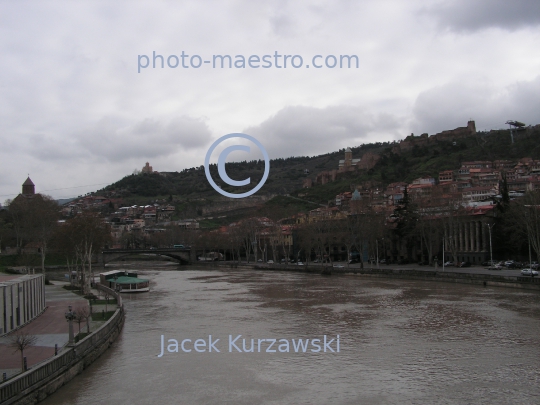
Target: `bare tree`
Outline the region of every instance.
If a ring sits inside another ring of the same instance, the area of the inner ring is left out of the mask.
[[[91,314],[90,309],[88,305],[84,305],[77,308],[76,315],[77,313],[76,318],[77,322],[79,322],[79,334],[80,332],[80,322],[83,321],[86,323],[87,329],[87,334],[90,334],[90,324]],[[81,321],[78,320],[81,319]]]
[[[527,234],[528,242],[536,254],[538,262],[540,259],[540,190],[527,192],[524,197],[512,203],[509,213],[509,217]]]
[[[445,208],[441,218],[443,226],[444,238],[443,242],[445,250],[451,253],[454,263],[458,263],[459,239],[458,237],[460,226],[463,226],[463,221],[467,220],[467,213],[464,207],[457,201],[453,201],[451,200]],[[445,260],[444,256],[442,260]]]
[[[79,306],[75,308],[74,313],[75,313],[75,317],[74,319],[76,323],[77,321],[78,327],[78,333],[80,334],[81,327],[81,323],[85,320],[84,316],[82,314],[83,308],[85,308],[85,306]]]
[[[268,238],[272,252],[272,257],[275,264],[278,261],[277,256],[278,250],[281,238],[282,231],[282,227],[280,224],[276,223],[270,228],[269,233],[269,238]]]
[[[243,234],[243,239],[247,262],[249,263],[250,253],[253,250],[255,263],[257,261],[257,250],[256,246],[257,240],[257,236],[259,225],[257,219],[253,218],[248,218],[248,219],[241,221],[240,228]]]
[[[306,264],[309,264],[311,257],[311,253],[315,246],[315,238],[313,232],[313,227],[308,223],[301,225],[298,229],[297,233],[299,240],[299,245],[305,252]]]
[[[365,207],[353,211],[347,220],[348,224],[350,243],[357,248],[359,255],[360,267],[364,269],[364,251],[366,250],[373,235],[374,221],[373,213],[370,207],[365,206]]]
[[[45,262],[46,254],[48,251],[48,245],[58,225],[59,211],[59,207],[57,202],[52,197],[43,195],[37,195],[30,199],[27,226],[31,233],[31,239],[34,239],[40,246],[41,262],[42,272],[45,273]]]
[[[111,295],[106,289],[104,292],[103,290],[103,294],[106,301],[106,312],[108,312],[108,301]]]
[[[19,330],[14,334],[10,336],[10,341],[9,345],[14,349],[14,353],[20,350],[21,356],[21,369],[24,373],[24,351],[27,347],[32,346],[37,342],[37,337],[35,336]]]
[[[431,212],[424,209],[419,209],[418,216],[418,224],[417,229],[420,235],[422,246],[427,250],[428,262],[429,266],[433,264],[433,259],[436,247],[440,245],[440,240],[443,228],[442,225],[442,221],[439,215],[435,212]],[[421,254],[423,258],[423,248]]]
[[[24,216],[27,211],[27,204],[28,202],[26,198],[17,198],[13,200],[8,199],[5,203],[9,208],[9,213],[11,217],[12,222],[16,240],[16,247],[19,253],[22,247],[23,241],[23,220]]]
[[[84,294],[88,294],[90,290],[90,283],[93,276],[92,265],[92,258],[95,252],[109,242],[111,237],[110,231],[108,225],[103,222],[103,220],[93,213],[87,212],[72,219],[61,227],[58,238],[64,245],[63,249],[68,257],[68,264],[71,256],[72,264],[76,264],[77,274],[77,278],[80,282],[81,288]]]
[[[2,251],[2,240],[7,236],[10,234],[12,228],[11,227],[12,224],[8,224],[4,219],[0,218],[0,254]]]

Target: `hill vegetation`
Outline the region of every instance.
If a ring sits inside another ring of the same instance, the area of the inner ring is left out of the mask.
[[[446,141],[438,141],[423,147],[416,146],[407,151],[396,153],[393,149],[398,143],[392,142],[365,144],[352,148],[354,158],[360,157],[368,151],[378,154],[381,158],[372,169],[338,174],[336,181],[303,189],[302,184],[307,177],[314,179],[318,172],[336,169],[344,154],[344,149],[313,157],[308,156],[273,159],[270,163],[271,168],[269,177],[257,196],[281,196],[290,195],[302,200],[275,198],[267,202],[267,206],[293,206],[301,211],[316,208],[313,203],[325,204],[338,193],[351,190],[360,185],[370,182],[373,186],[383,188],[394,181],[412,182],[416,177],[431,176],[437,178],[440,171],[458,169],[463,161],[482,160],[494,161],[498,159],[517,160],[524,157],[540,159],[540,129],[534,129],[515,133],[515,143],[511,142],[510,130],[502,130],[477,133],[473,136],[460,139],[456,142]],[[132,174],[97,192],[108,195],[112,193],[134,203],[140,203],[162,198],[169,198],[177,207],[177,211],[189,216],[201,215],[203,207],[221,198],[212,188],[206,179],[204,168],[200,166],[176,172],[145,174]],[[261,179],[264,169],[264,161],[227,163],[227,172],[230,177],[238,180],[251,177],[251,184],[255,184]],[[237,193],[242,192],[241,188],[233,188],[220,181],[216,165],[211,165],[210,170],[215,181],[225,190]]]

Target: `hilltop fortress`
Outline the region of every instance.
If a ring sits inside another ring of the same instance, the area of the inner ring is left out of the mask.
[[[413,148],[414,146],[423,147],[438,141],[455,141],[459,139],[471,136],[476,134],[475,121],[469,120],[466,127],[461,127],[451,130],[446,130],[430,136],[426,133],[415,137],[414,134],[408,136],[397,145],[393,147],[392,152],[397,153],[407,151]]]
[[[339,161],[338,168],[331,170],[318,173],[314,181],[310,177],[303,180],[303,188],[308,188],[315,184],[323,185],[329,182],[335,181],[338,176],[341,173],[359,170],[368,170],[374,167],[380,157],[376,152],[368,151],[360,158],[353,158],[351,148],[346,148],[344,159]],[[448,141],[453,142],[459,139],[475,135],[476,131],[475,121],[469,120],[466,127],[459,127],[452,130],[446,130],[430,136],[426,133],[416,136],[413,133],[393,146],[392,152],[398,154],[408,151],[415,147],[423,147],[441,141]]]

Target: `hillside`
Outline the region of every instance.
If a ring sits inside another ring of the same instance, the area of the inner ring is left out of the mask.
[[[431,176],[437,178],[440,171],[459,168],[463,161],[504,159],[515,160],[525,157],[540,159],[540,128],[536,126],[526,131],[514,132],[515,143],[511,143],[510,131],[506,130],[483,132],[453,141],[437,141],[425,146],[416,146],[406,151],[395,151],[399,142],[366,144],[352,148],[353,157],[358,158],[368,151],[380,155],[380,160],[370,169],[338,174],[335,181],[302,189],[302,182],[308,177],[314,180],[319,172],[337,169],[339,160],[344,157],[344,150],[312,157],[295,157],[271,160],[269,178],[264,186],[251,201],[232,201],[217,194],[208,183],[202,167],[186,169],[180,172],[130,175],[96,193],[121,197],[130,202],[140,203],[162,198],[169,198],[176,206],[179,217],[193,217],[215,212],[227,212],[246,206],[259,206],[264,203],[275,208],[276,204],[305,211],[317,206],[311,203],[325,204],[337,194],[363,184],[370,184],[375,187],[385,187],[390,183],[400,181],[409,182],[421,176]],[[261,178],[264,167],[263,161],[227,163],[227,172],[232,179],[252,178],[252,185]],[[289,194],[304,201],[286,199],[270,200],[272,196]],[[215,164],[210,167],[215,179],[219,179],[216,168]],[[229,186],[222,184],[223,189],[233,191]],[[234,192],[242,192],[237,187]]]
[[[507,160],[516,161],[525,157],[540,159],[540,130],[537,126],[534,130],[514,132],[515,143],[511,143],[510,131],[506,130],[483,132],[479,132],[472,136],[458,140],[457,142],[443,141],[424,147],[415,147],[408,151],[400,153],[394,153],[391,146],[384,147],[380,155],[380,159],[373,168],[367,171],[359,171],[340,174],[336,181],[306,189],[298,190],[291,194],[312,201],[324,203],[333,198],[338,193],[351,190],[355,187],[364,184],[371,184],[376,187],[385,187],[392,182],[411,182],[418,177],[429,176],[438,179],[439,172],[446,170],[455,170],[459,168],[462,162],[478,160]]]
[[[187,198],[207,198],[216,197],[217,194],[210,185],[205,176],[204,167],[188,168],[180,172],[172,172],[147,174],[143,173],[130,175],[96,192],[106,194],[114,191],[118,196],[127,197],[160,197],[172,195]],[[270,175],[264,186],[257,194],[264,195],[286,194],[301,188],[303,181],[306,177],[305,170],[311,174],[326,170],[331,170],[337,168],[339,160],[343,158],[344,149],[330,153],[313,157],[295,157],[275,159],[270,160]],[[233,179],[243,179],[251,176],[251,183],[255,184],[261,179],[264,169],[264,162],[260,161],[226,163],[227,174]],[[353,148],[353,153],[361,154],[368,150],[381,150],[385,146],[390,146],[389,142],[388,143],[368,144]],[[211,165],[210,169],[216,183],[220,184],[216,165]],[[223,189],[237,193],[241,192],[243,188],[233,188],[221,183]],[[246,189],[252,189],[252,185]]]

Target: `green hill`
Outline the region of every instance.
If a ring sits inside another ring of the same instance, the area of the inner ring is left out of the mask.
[[[416,146],[406,152],[394,153],[393,149],[398,143],[380,143],[366,144],[352,148],[354,158],[360,157],[368,151],[378,154],[381,158],[372,169],[338,174],[336,181],[303,189],[302,184],[307,177],[314,179],[318,172],[337,169],[339,160],[344,157],[344,150],[337,151],[313,157],[294,157],[270,160],[270,177],[257,195],[262,196],[289,194],[305,201],[279,199],[268,202],[267,206],[285,205],[303,211],[317,206],[306,201],[325,204],[338,193],[350,190],[355,186],[368,181],[379,187],[385,187],[390,183],[399,181],[410,182],[414,179],[423,176],[431,176],[437,178],[440,171],[459,168],[462,162],[476,160],[495,160],[500,159],[517,160],[524,157],[540,159],[540,128],[533,128],[527,131],[515,131],[515,143],[511,143],[510,131],[506,130],[483,132],[455,141],[436,141],[424,147]],[[156,174],[132,174],[97,192],[102,194],[122,197],[128,201],[139,202],[173,196],[177,209],[187,215],[201,215],[203,207],[221,198],[209,185],[202,166],[181,171]],[[265,162],[259,161],[227,163],[227,174],[234,179],[243,179],[251,176],[251,184],[258,182],[262,176]],[[216,182],[220,184],[216,165],[212,165],[210,169]],[[243,190],[222,184],[223,189],[237,193]]]
[[[207,181],[203,167],[185,169],[180,172],[172,172],[147,174],[143,173],[130,175],[96,192],[107,195],[113,191],[118,196],[135,200],[139,197],[149,197],[158,198],[173,195],[188,199],[207,198],[217,197],[217,194]],[[263,195],[287,194],[302,187],[303,180],[309,176],[305,174],[306,169],[312,175],[321,171],[330,170],[337,168],[339,160],[343,158],[344,149],[330,153],[313,157],[295,157],[274,159],[270,161],[270,175],[264,186],[257,194]],[[251,184],[255,184],[262,178],[264,167],[264,161],[226,163],[227,174],[232,178],[240,180],[251,177]],[[211,165],[210,170],[215,181],[225,190],[237,193],[242,192],[242,188],[228,186],[222,182],[220,183],[216,165]],[[390,146],[390,143],[379,143],[363,145],[352,150],[356,153],[363,153],[368,150],[379,149],[385,146]],[[246,186],[247,191],[254,186]]]
[[[301,196],[305,199],[323,203],[333,198],[340,192],[352,190],[352,188],[365,182],[370,182],[384,188],[391,183],[400,181],[410,183],[415,179],[424,176],[430,176],[438,179],[439,172],[446,170],[457,170],[463,162],[478,160],[507,160],[516,161],[525,157],[540,159],[540,128],[534,128],[530,132],[520,131],[514,133],[515,143],[511,143],[510,131],[506,130],[483,132],[479,132],[472,136],[454,141],[439,141],[424,147],[414,147],[410,150],[400,153],[394,153],[391,146],[386,146],[377,150],[380,154],[380,159],[372,169],[365,171],[348,172],[339,175],[336,181],[306,189],[298,190],[290,195]]]

